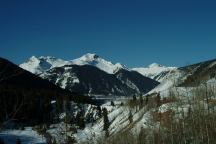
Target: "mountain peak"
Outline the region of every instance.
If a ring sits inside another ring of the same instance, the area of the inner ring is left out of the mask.
[[[91,61],[96,59],[100,57],[94,53],[88,53],[79,58],[84,61],[89,61],[90,60]]]
[[[41,57],[32,56],[31,58],[24,63],[19,65],[21,66],[20,67],[31,72],[35,74],[39,74],[51,68],[59,66],[62,66],[68,63],[68,61],[63,61],[65,60],[60,59],[50,56],[39,56]]]
[[[31,56],[28,61],[38,61],[38,58],[35,56]]]
[[[56,57],[50,56],[40,56],[39,59],[46,59],[44,60],[49,59],[58,59]]]
[[[113,63],[102,58],[97,55],[98,54],[92,53],[88,53],[79,58],[71,61],[70,60],[71,64],[82,65],[89,65],[94,66],[110,74],[116,73],[115,72],[116,70],[121,69],[125,69],[127,68],[123,65],[119,63],[113,64]]]
[[[153,63],[148,66],[149,68],[158,67],[163,67],[163,66],[157,63]]]
[[[60,67],[66,65],[89,65],[94,66],[110,74],[114,74],[118,69],[124,69],[128,70],[125,66],[119,63],[117,63],[115,64],[100,57],[97,54],[93,53],[88,53],[78,58],[73,60],[67,61],[62,60],[51,56],[41,56],[37,58],[38,57],[33,56],[26,62],[19,66],[31,72],[36,74],[41,73],[45,71],[54,67]]]

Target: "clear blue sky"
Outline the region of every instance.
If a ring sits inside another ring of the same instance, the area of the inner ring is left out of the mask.
[[[18,64],[21,63],[31,56],[50,55],[65,59],[74,59],[88,52],[96,53],[101,56],[114,62],[120,62],[127,65],[128,67],[145,66],[151,63],[156,62],[165,65],[178,66],[182,66],[186,64],[216,58],[216,2],[205,0],[200,1],[196,0],[193,1],[187,0],[116,0],[39,0],[0,0],[0,56],[8,59]]]

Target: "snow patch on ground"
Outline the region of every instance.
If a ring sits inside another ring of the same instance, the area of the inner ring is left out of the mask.
[[[31,129],[33,128],[29,127],[27,128],[24,129],[26,130],[7,130],[0,132],[0,138],[2,138],[6,144],[15,144],[18,137],[20,139],[22,144],[46,144],[46,139],[42,136],[36,133],[38,132],[35,131]]]

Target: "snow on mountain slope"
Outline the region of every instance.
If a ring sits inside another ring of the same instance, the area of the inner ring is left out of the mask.
[[[28,61],[23,63],[24,64],[20,64],[20,67],[35,74],[39,74],[45,72],[45,71],[54,67],[57,67],[62,66],[68,63],[68,61],[64,61],[64,60],[49,56],[43,57],[45,56],[38,57],[38,58],[34,56],[32,56]]]
[[[66,65],[78,65],[80,66],[85,65],[89,65],[94,66],[110,74],[113,74],[120,69],[127,69],[125,66],[119,63],[113,64],[113,63],[102,58],[95,54],[88,53],[77,59],[67,61],[53,57],[49,56],[43,56],[36,58],[38,57],[33,56],[26,62],[22,64],[20,64],[20,67],[31,72],[35,74],[39,74],[45,72],[45,71],[55,67],[60,67]]]
[[[57,85],[65,89],[68,89],[72,91],[78,91],[84,93],[90,93],[94,92],[94,94],[105,94],[126,95],[130,95],[136,93],[145,93],[153,88],[158,85],[158,82],[142,75],[137,72],[128,70],[126,67],[119,63],[114,64],[94,54],[89,53],[77,59],[66,61],[52,57],[41,57],[37,58],[33,56],[29,61],[22,64],[19,66],[21,67],[43,78],[43,79],[47,79]]]
[[[173,87],[178,85],[179,83],[183,82],[186,77],[187,77],[187,73],[181,70],[177,69],[176,69],[174,70],[173,70],[166,74],[166,75],[163,79],[163,80],[158,86],[151,90],[148,94],[154,93],[157,92],[158,94],[158,92],[162,93],[161,92],[166,94],[170,91],[168,90]]]
[[[113,63],[102,58],[95,54],[87,53],[88,54],[84,55],[81,57],[77,59],[70,61],[70,64],[83,65],[89,65],[94,66],[110,74],[114,74],[114,72],[118,69],[122,69],[120,68],[126,69],[126,67],[119,63],[113,64]]]
[[[206,89],[209,89],[211,91],[207,97],[212,100],[215,100],[215,96],[216,90],[215,91],[216,81],[216,60],[211,60],[213,61],[209,61],[175,69],[169,72],[164,78],[161,84],[148,93],[148,97],[155,97],[159,92],[161,97],[162,103],[158,108],[153,106],[149,107],[145,105],[143,108],[137,110],[137,108],[126,107],[126,105],[118,107],[111,109],[109,107],[102,105],[107,108],[109,112],[108,117],[110,122],[109,133],[110,135],[108,139],[112,139],[113,136],[119,135],[119,137],[123,135],[127,132],[131,132],[137,136],[139,135],[142,128],[143,128],[150,133],[156,129],[161,129],[161,117],[158,121],[156,117],[158,113],[160,116],[164,116],[168,117],[169,113],[173,111],[173,118],[178,119],[182,119],[183,117],[188,115],[188,111],[194,108],[190,108],[197,105],[194,98],[199,97],[201,98],[206,93]],[[88,141],[92,140],[93,143],[99,139],[104,137],[103,125],[103,121],[101,118],[97,123],[90,127],[88,127],[81,132],[77,133],[78,141]],[[196,86],[189,86],[185,84],[180,86],[180,84],[186,81],[190,77],[195,76],[196,80],[202,81]],[[198,99],[198,104],[202,103],[206,110],[209,108],[205,100]],[[130,124],[129,118],[129,114],[130,110],[133,116],[133,120]],[[210,104],[211,108],[215,109],[215,105]],[[176,97],[178,99],[172,99],[172,97]],[[200,77],[204,75],[204,78]],[[145,97],[142,98],[146,99]]]
[[[150,65],[146,68],[133,68],[130,70],[136,71],[145,76],[156,80],[160,82],[163,80],[165,75],[169,72],[178,68],[174,67],[168,67],[160,65],[156,63],[154,63]]]
[[[111,94],[120,96],[124,95],[131,95],[137,93],[146,93],[159,84],[158,82],[149,78],[145,77],[140,74],[136,72],[132,72],[124,70],[120,70],[115,74],[109,74],[93,66],[89,65],[77,66],[79,65],[67,65],[60,67],[56,67],[41,74],[39,76],[45,79],[47,79],[51,82],[63,88],[68,90],[86,94],[109,95]]]
[[[207,61],[206,61],[187,66],[174,69],[168,72],[163,79],[163,80],[160,85],[159,85],[150,91],[149,93],[158,92],[166,93],[167,92],[173,87],[194,87],[199,86],[199,85],[210,81],[215,78],[216,74],[216,59],[211,60]]]
[[[78,143],[98,143],[109,143],[109,139],[110,140],[117,138],[129,133],[137,137],[140,134],[141,130],[145,130],[148,138],[152,135],[154,131],[163,128],[162,132],[166,132],[167,127],[161,127],[164,123],[162,122],[170,122],[163,118],[169,118],[172,113],[172,118],[176,119],[180,119],[184,116],[188,116],[188,112],[191,108],[191,104],[193,104],[194,100],[198,93],[196,92],[197,88],[201,89],[206,87],[203,82],[207,82],[210,89],[216,87],[215,72],[216,66],[215,61],[210,61],[197,64],[180,68],[174,69],[168,72],[164,77],[162,83],[150,92],[148,94],[148,100],[144,95],[143,99],[145,104],[141,107],[139,98],[138,103],[134,106],[130,105],[130,103],[127,99],[123,100],[118,104],[114,101],[115,105],[113,107],[109,102],[105,104],[101,105],[101,109],[106,108],[108,111],[108,118],[110,123],[108,130],[109,137],[105,139],[106,133],[103,129],[104,124],[103,117],[96,119],[96,121],[92,123],[88,123],[84,129],[80,129],[75,133],[73,135]],[[179,86],[179,85],[193,75],[196,75],[196,79],[201,79],[199,74],[203,75],[207,75],[204,80],[202,79],[202,83],[197,87],[193,87]],[[122,80],[122,74],[129,73],[131,72],[120,69],[115,75],[119,75]],[[160,93],[161,101],[160,105],[157,106],[155,99],[158,93]],[[213,89],[209,94],[211,98],[215,98],[216,89]],[[129,117],[131,112],[132,119],[131,121]],[[70,70],[67,68],[70,66],[65,66],[66,70]],[[131,142],[125,141],[129,143],[134,143],[134,141]],[[200,93],[199,98],[203,94],[199,92]],[[126,136],[122,138],[128,138],[127,134]],[[138,72],[133,71],[134,74]],[[125,77],[130,78],[129,75]],[[129,140],[133,138],[130,136]],[[138,77],[137,80],[141,80]],[[89,75],[89,70],[87,70]],[[203,101],[200,101],[204,104]],[[189,105],[188,100],[190,103]],[[113,85],[113,79],[112,82]]]

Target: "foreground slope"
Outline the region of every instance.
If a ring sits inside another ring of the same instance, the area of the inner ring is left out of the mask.
[[[109,111],[108,117],[110,122],[109,128],[106,133],[103,129],[104,122],[103,119],[98,120],[93,126],[88,127],[83,131],[75,135],[80,142],[92,141],[94,143],[125,144],[123,143],[136,144],[145,143],[149,144],[156,143],[207,143],[205,142],[214,143],[215,141],[215,123],[214,119],[216,118],[215,112],[216,106],[215,102],[216,98],[216,68],[215,70],[216,60],[210,60],[176,69],[171,72],[161,84],[147,94],[142,97],[143,101],[138,98],[135,100],[123,101],[124,105],[117,105],[113,106],[108,103],[104,105]],[[192,79],[192,78],[196,78],[196,84]]]
[[[92,103],[92,101],[87,97],[80,95],[77,97],[78,94],[74,93],[64,90],[48,81],[41,78],[27,71],[20,68],[14,64],[5,59],[0,58],[0,112],[0,121],[4,121],[10,119],[22,119],[26,120],[30,122],[40,122],[44,121],[49,118],[50,106],[50,102],[53,100],[57,100],[61,103],[65,97],[70,97],[68,98],[76,102],[87,103]],[[43,111],[43,113],[40,112]]]

